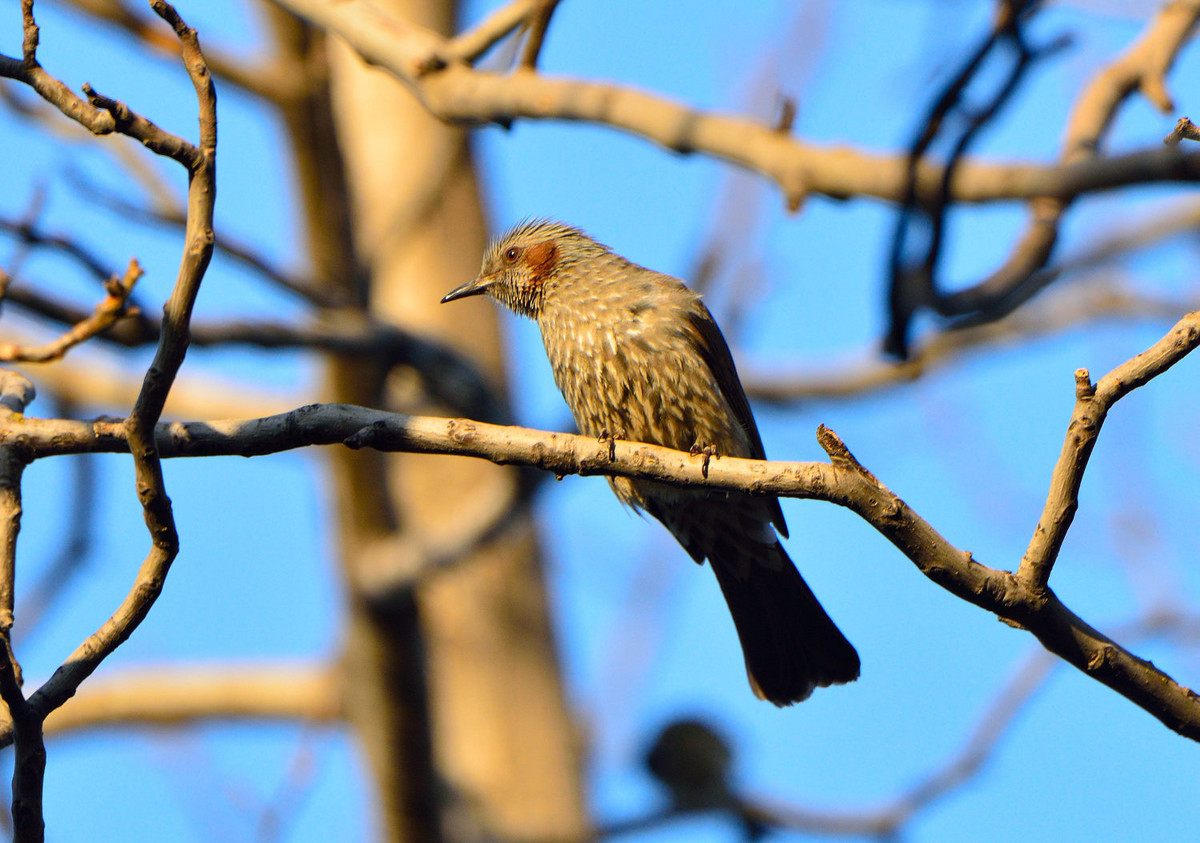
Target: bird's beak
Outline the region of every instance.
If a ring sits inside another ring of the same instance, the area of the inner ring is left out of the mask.
[[[480,276],[452,290],[441,299],[441,303],[446,303],[468,297],[485,293],[489,284]]]

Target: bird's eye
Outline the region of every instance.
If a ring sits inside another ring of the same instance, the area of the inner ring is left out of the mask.
[[[518,255],[518,250],[515,248],[509,248],[505,253],[505,258],[510,262],[515,261]]]

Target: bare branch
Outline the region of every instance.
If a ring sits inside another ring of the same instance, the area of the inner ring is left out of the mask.
[[[189,169],[189,217],[184,256],[174,290],[166,303],[158,348],[130,417],[120,425],[134,460],[138,494],[152,539],[152,548],[129,595],[114,615],[81,645],[29,701],[27,714],[38,726],[31,739],[40,747],[42,718],[76,692],[77,687],[111,651],[129,636],[152,606],[179,545],[155,447],[154,430],[188,344],[188,325],[195,297],[212,252],[212,218],[215,195],[215,155],[216,133],[215,93],[194,31],[185,25],[171,6],[161,0],[152,0],[153,11],[172,26],[182,46],[182,59],[197,93],[200,121],[200,143],[198,147],[166,132],[118,102],[85,88],[91,105],[87,105],[41,68],[35,59],[38,36],[31,0],[22,0],[25,39],[21,61],[0,57],[0,73],[28,84],[63,113],[98,134],[115,131],[130,136],[156,152],[173,158]],[[14,710],[14,720],[19,725],[24,713]],[[29,768],[39,776],[36,786],[40,795],[40,771]],[[40,800],[35,809],[41,823]]]
[[[13,618],[16,551],[22,513],[21,479],[28,459],[21,449],[0,445],[0,696],[8,710],[10,721],[9,729],[17,745],[12,791],[12,809],[14,839],[18,841],[41,841],[44,836],[42,797],[45,763],[45,750],[42,735],[42,718],[27,701],[23,693],[21,671],[11,645]],[[0,424],[18,424],[25,407],[34,397],[33,385],[15,372],[0,369]],[[26,4],[26,49],[30,54],[36,46],[36,28],[30,36],[31,8]]]
[[[534,50],[534,64],[546,26],[558,0],[547,0],[512,0],[508,3],[495,10],[472,29],[446,40],[443,47],[434,55],[427,58],[425,66],[428,70],[440,69],[452,63],[473,63],[516,30],[542,26],[537,45],[531,48],[527,43],[525,51]],[[541,25],[536,22],[543,14],[545,18]]]
[[[910,186],[896,221],[889,257],[888,326],[883,345],[886,352],[901,358],[907,357],[912,317],[927,305],[940,313],[958,298],[940,291],[939,276],[953,176],[971,146],[1011,100],[1037,60],[1059,51],[1067,40],[1060,38],[1036,50],[1028,45],[1024,25],[1040,4],[1017,0],[1001,0],[996,4],[991,29],[938,94],[908,152]],[[931,204],[919,205],[916,190],[917,170],[940,138],[949,146],[940,192]],[[979,81],[986,62],[994,63],[999,55],[1007,69],[994,86]],[[991,87],[985,101],[978,105],[967,103],[966,92],[969,87]]]
[[[1161,111],[1168,112],[1174,107],[1166,91],[1165,78],[1183,45],[1188,42],[1200,17],[1200,4],[1193,0],[1174,0],[1163,5],[1136,42],[1123,54],[1099,72],[1083,90],[1068,121],[1059,162],[1064,169],[1116,161],[1120,158],[1104,158],[1101,154],[1102,140],[1122,104],[1132,93],[1139,91]],[[1029,203],[1029,223],[1005,263],[982,282],[943,298],[938,311],[946,316],[999,309],[1003,314],[1006,299],[1014,295],[1020,295],[1032,276],[1046,264],[1057,242],[1062,218],[1075,195],[1047,193]]]
[[[519,67],[531,71],[535,69],[548,25],[559,0],[541,0],[536,9],[531,15],[528,21],[528,34],[519,63]]]
[[[1076,402],[1063,447],[1051,479],[1050,490],[1043,512],[1016,575],[1018,579],[1035,591],[1045,587],[1078,506],[1078,493],[1087,464],[1103,423],[1112,405],[1129,393],[1173,366],[1200,344],[1200,310],[1186,317],[1155,345],[1110,372],[1093,386],[1087,369],[1076,370]]]
[[[49,343],[35,347],[23,346],[9,342],[0,342],[0,361],[43,362],[58,360],[71,348],[101,333],[137,310],[129,306],[129,298],[136,282],[144,273],[136,261],[132,259],[123,277],[112,276],[105,285],[107,297],[97,305],[91,315],[79,321],[68,331]]]
[[[495,11],[473,29],[456,36],[448,42],[441,56],[443,63],[460,62],[472,63],[483,55],[496,44],[520,26],[528,21],[529,17],[541,6],[543,0],[513,0]]]
[[[109,653],[127,639],[153,606],[178,549],[178,538],[155,444],[154,429],[187,349],[191,311],[213,248],[212,219],[215,196],[215,154],[216,134],[215,93],[194,32],[181,21],[174,9],[161,0],[153,0],[152,9],[174,27],[183,48],[183,60],[197,93],[200,116],[200,145],[196,147],[164,132],[112,100],[91,96],[114,115],[119,130],[137,138],[149,147],[184,164],[189,170],[189,219],[184,254],[176,284],[164,308],[163,327],[156,353],[130,417],[121,424],[134,460],[137,491],[153,544],[126,599],[112,616],[80,646],[30,700],[42,717],[62,704]]]
[[[1178,120],[1174,129],[1164,138],[1163,143],[1168,146],[1173,147],[1177,146],[1182,140],[1187,140],[1200,141],[1200,127],[1197,127],[1188,117],[1183,117]]]
[[[448,122],[508,124],[518,118],[586,121],[624,130],[681,153],[704,153],[759,172],[777,182],[790,202],[813,192],[835,197],[866,196],[901,202],[909,185],[905,156],[872,155],[843,147],[820,147],[777,132],[774,125],[698,111],[668,99],[617,85],[550,77],[526,71],[504,76],[478,71],[459,61],[447,61],[448,42],[429,30],[389,14],[365,0],[274,0],[277,4],[345,39],[368,62],[385,68],[405,84],[432,114]],[[1082,194],[1134,183],[1195,180],[1200,174],[1200,154],[1161,149],[1069,165],[996,164],[962,161],[951,183],[949,198],[960,203],[1043,197],[1072,198]],[[945,168],[925,162],[917,169],[916,192],[919,202],[931,202],[938,196]]]
[[[46,717],[45,734],[54,735],[106,727],[187,726],[203,722],[249,720],[299,721],[325,723],[338,722],[345,718],[341,669],[327,665],[265,665],[255,667],[240,665],[198,665],[129,669],[86,685],[72,701]]]
[[[18,535],[20,528],[22,513],[21,481],[27,461],[19,451],[10,447],[0,447],[0,639],[7,650],[19,683],[20,671],[16,660],[11,653],[10,635],[14,621],[15,565]],[[0,405],[0,416],[9,421],[18,413],[7,406]],[[14,373],[4,373],[12,378]]]
[[[160,453],[165,456],[234,454],[251,456],[311,445],[341,443],[353,448],[474,456],[502,464],[526,464],[561,476],[597,474],[643,478],[674,485],[823,500],[851,509],[898,547],[927,577],[955,595],[1033,633],[1044,646],[1090,676],[1117,691],[1181,734],[1200,741],[1200,699],[1150,663],[1138,658],[1070,612],[1045,583],[1073,514],[1079,482],[1105,413],[1114,402],[1167,369],[1200,344],[1200,311],[1187,315],[1158,343],[1113,371],[1092,388],[1085,373],[1080,374],[1077,408],[1059,463],[1052,478],[1046,512],[1017,574],[978,564],[969,552],[958,550],[863,467],[835,434],[821,426],[817,436],[831,463],[784,463],[724,457],[710,460],[660,447],[493,425],[473,421],[389,414],[346,405],[315,405],[264,419],[169,424],[155,430]],[[129,446],[127,426],[116,423],[24,419],[18,431],[0,429],[0,447],[18,441],[27,459],[84,451],[120,451]]]

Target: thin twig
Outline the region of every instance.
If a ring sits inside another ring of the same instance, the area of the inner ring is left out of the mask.
[[[559,0],[540,0],[539,4],[528,20],[528,32],[522,53],[518,64],[519,68],[527,70],[535,70],[549,23]]]
[[[18,841],[39,841],[43,839],[42,792],[45,763],[45,750],[42,735],[42,718],[28,703],[23,692],[21,670],[11,644],[11,632],[14,621],[14,594],[17,541],[22,516],[21,481],[24,469],[29,461],[28,453],[18,444],[0,445],[0,697],[8,708],[13,739],[16,743],[12,809],[14,839]],[[0,423],[16,424],[35,395],[32,384],[20,374],[0,369]],[[36,47],[36,34],[31,41]]]
[[[0,342],[0,361],[11,361],[41,363],[59,360],[70,349],[107,330],[121,320],[136,313],[137,308],[129,306],[129,299],[136,281],[144,274],[136,260],[131,260],[123,277],[112,276],[105,284],[106,298],[96,305],[92,314],[78,321],[66,332],[51,342],[38,346],[25,346],[9,342]]]
[[[29,701],[44,716],[71,697],[78,686],[139,625],[155,602],[178,550],[178,537],[155,443],[154,430],[169,391],[186,352],[191,311],[213,249],[212,220],[215,197],[216,100],[210,76],[204,64],[195,31],[185,25],[172,7],[160,0],[153,0],[152,9],[173,27],[183,47],[183,61],[196,90],[200,116],[200,145],[194,146],[180,138],[169,135],[114,101],[92,95],[93,100],[113,110],[120,131],[140,140],[149,147],[186,165],[189,170],[189,219],[184,254],[176,284],[164,307],[163,328],[156,353],[130,417],[120,424],[134,460],[136,487],[153,544],[128,595],[116,612],[71,655]]]
[[[1190,40],[1200,16],[1200,4],[1193,0],[1172,0],[1161,7],[1135,43],[1119,57],[1098,72],[1080,94],[1069,118],[1059,159],[1061,167],[1070,168],[1115,161],[1100,154],[1103,140],[1124,102],[1134,93],[1140,91],[1160,112],[1168,113],[1174,108],[1164,81],[1182,47]],[[1028,210],[1029,222],[1003,265],[981,281],[942,299],[939,311],[945,315],[1001,316],[1015,305],[1008,301],[1015,297],[1023,302],[1033,294],[1025,289],[1031,284],[1040,286],[1036,273],[1046,265],[1057,243],[1062,220],[1075,195],[1048,195],[1031,199]]]
[[[1173,147],[1177,146],[1182,140],[1200,141],[1200,127],[1197,127],[1188,117],[1183,117],[1178,120],[1174,129],[1164,138],[1163,143],[1168,146]]]
[[[1150,348],[1110,372],[1093,386],[1087,369],[1078,369],[1075,374],[1076,402],[1065,440],[1051,479],[1050,489],[1040,520],[1015,576],[1035,592],[1045,587],[1078,506],[1078,493],[1090,456],[1108,412],[1115,403],[1134,389],[1144,385],[1176,364],[1200,344],[1200,310],[1181,320],[1170,332]]]

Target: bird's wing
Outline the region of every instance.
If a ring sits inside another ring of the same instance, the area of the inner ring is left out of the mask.
[[[756,459],[765,459],[765,450],[745,392],[740,380],[729,348],[716,322],[704,304],[697,298],[689,312],[689,321],[696,345],[738,422],[745,432],[751,447],[751,456]],[[788,537],[788,531],[778,500],[773,497],[770,501],[771,521],[782,536]]]

